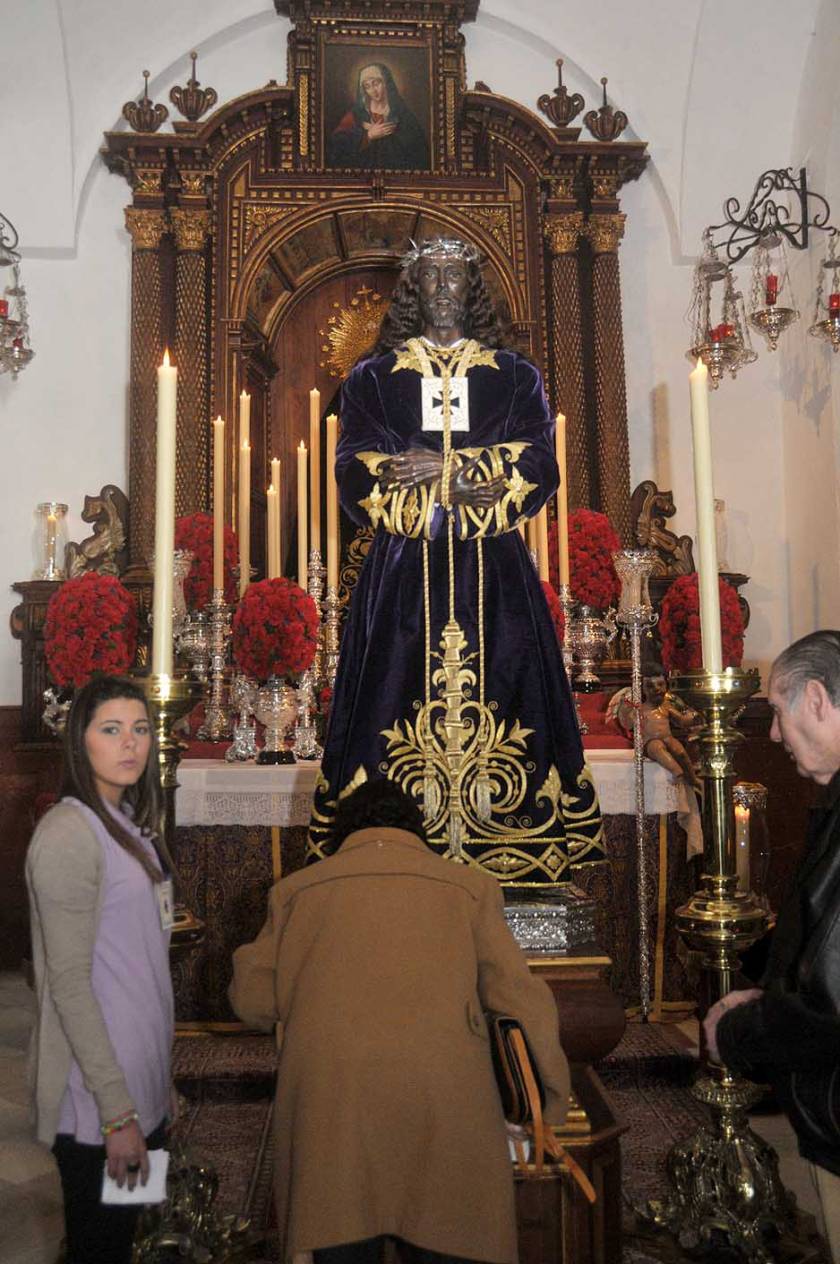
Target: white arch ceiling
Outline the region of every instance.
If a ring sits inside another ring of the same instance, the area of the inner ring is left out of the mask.
[[[673,257],[695,254],[702,226],[717,217],[724,194],[747,196],[759,171],[797,160],[791,153],[796,106],[820,0],[684,0],[606,0],[584,7],[548,0],[483,0],[476,25],[466,27],[469,79],[487,78],[492,88],[534,107],[537,96],[555,85],[554,58],[564,56],[566,84],[597,106],[601,73],[609,77],[610,98],[629,114],[633,133],[649,141]],[[0,55],[0,74],[7,118],[14,116],[16,126],[0,128],[0,168],[5,174],[2,210],[18,224],[26,253],[72,253],[86,182],[97,167],[102,131],[117,124],[121,103],[140,90],[142,68],[150,68],[152,96],[166,102],[171,84],[185,81],[190,48],[200,49],[199,78],[217,88],[221,102],[271,77],[284,81],[286,21],[277,18],[272,0],[151,0],[30,0],[16,11],[12,35]]]

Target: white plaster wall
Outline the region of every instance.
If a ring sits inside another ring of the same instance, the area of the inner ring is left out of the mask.
[[[222,103],[269,80],[286,78],[286,21],[277,18],[270,0],[153,0],[31,0],[16,9],[0,54],[0,91],[7,120],[14,104],[15,127],[0,129],[0,205],[21,231],[36,358],[16,383],[0,377],[0,413],[5,459],[0,467],[2,619],[15,603],[9,584],[32,573],[32,509],[39,499],[60,498],[71,505],[70,537],[87,534],[78,517],[84,496],[109,480],[126,486],[129,243],[121,224],[128,191],[97,159],[103,131],[118,125],[121,103],[140,92],[142,68],[152,70],[151,95],[166,102],[171,84],[186,81],[191,47],[199,50],[198,78],[216,88]],[[747,195],[759,170],[791,160],[794,117],[817,14],[826,34],[833,0],[738,0],[637,0],[631,10],[620,0],[584,8],[555,0],[483,0],[478,22],[466,28],[468,75],[530,106],[556,83],[555,57],[563,56],[566,86],[584,93],[588,108],[600,104],[600,75],[608,75],[610,98],[630,115],[630,134],[648,140],[652,161],[646,174],[622,193],[629,222],[622,257],[632,482],[648,477],[674,489],[679,512],[674,529],[694,534],[686,378],[691,265],[702,225],[716,218],[725,194]],[[729,505],[731,567],[749,572],[753,620],[747,644],[748,659],[764,665],[788,639],[790,604],[785,546],[786,520],[814,511],[815,497],[794,495],[782,475],[798,442],[783,437],[778,363],[764,353],[759,363],[719,391],[713,401],[717,492]],[[0,704],[18,701],[20,686],[17,645],[0,636]],[[805,86],[800,117],[811,99]]]
[[[809,251],[791,257],[791,276],[802,317],[780,351],[785,502],[789,526],[787,561],[787,616],[792,639],[820,627],[840,626],[840,353],[833,354],[826,345],[808,336],[807,329],[814,319],[813,297],[827,246],[825,234],[813,231]],[[795,128],[793,155],[796,165],[806,165],[811,187],[826,195],[832,206],[834,223],[840,223],[840,92],[836,72],[840,35],[840,10],[833,0],[823,0],[817,16],[816,31],[803,77]]]

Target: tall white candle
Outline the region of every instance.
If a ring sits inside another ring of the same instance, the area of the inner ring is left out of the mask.
[[[714,512],[713,472],[708,402],[708,370],[701,360],[689,375],[692,425],[698,556],[699,595],[703,665],[708,672],[718,673],[722,672],[722,656],[720,614]]]
[[[278,510],[278,497],[276,487],[272,484],[267,490],[266,496],[267,514],[267,578],[271,579],[279,577],[279,566],[277,552],[277,531],[276,527]]]
[[[224,460],[225,424],[222,416],[217,416],[212,423],[213,427],[213,589],[219,591],[224,590],[224,495],[225,479]]]
[[[334,414],[329,414],[326,420],[326,469],[325,473],[327,508],[327,586],[337,589],[338,585],[340,543],[339,538],[339,523],[338,492],[335,471],[338,424],[338,417]]]
[[[569,585],[568,502],[567,466],[566,449],[566,418],[562,413],[558,413],[556,420],[555,442],[556,456],[559,472],[559,484],[556,498],[558,539],[558,565],[560,585]]]
[[[320,392],[314,387],[310,392],[310,446],[309,451],[310,473],[309,479],[310,489],[311,549],[321,551],[321,493],[320,470]]]
[[[297,452],[297,517],[298,539],[298,584],[304,591],[308,593],[308,584],[307,493],[307,451],[306,446],[301,440]]]
[[[244,441],[240,447],[238,525],[240,574],[239,579],[239,597],[243,596],[250,583],[250,506],[251,484],[251,451],[249,441]]]
[[[271,458],[271,481],[276,493],[276,514],[274,530],[276,557],[277,577],[283,576],[282,534],[281,529],[282,508],[283,502],[281,484],[281,461],[277,458]]]
[[[176,440],[177,368],[169,363],[168,351],[164,352],[163,362],[157,371],[158,383],[157,410],[155,527],[152,656],[152,674],[171,676],[173,669],[172,612],[173,608]]]
[[[537,516],[536,521],[537,552],[538,558],[538,573],[541,581],[549,579],[548,540],[547,527],[547,507],[544,505]]]
[[[240,446],[245,443],[250,444],[250,414],[251,396],[244,389],[240,396],[239,423],[239,442]]]

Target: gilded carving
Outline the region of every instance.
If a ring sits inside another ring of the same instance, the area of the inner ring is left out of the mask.
[[[125,212],[125,219],[126,229],[131,235],[134,250],[158,250],[163,236],[167,230],[166,214],[163,210],[132,207],[126,207]]]
[[[186,171],[182,170],[180,173],[182,195],[190,197],[204,196],[206,191],[207,173],[203,171]]]
[[[326,354],[326,360],[321,362],[321,367],[328,367],[331,378],[343,380],[360,357],[374,345],[383,314],[381,295],[363,286],[351,299],[349,305],[343,308],[337,303],[332,304],[338,311],[327,319],[328,330],[319,329],[319,336],[329,340],[321,346],[321,351]]]
[[[549,214],[545,217],[543,231],[545,240],[552,255],[570,254],[576,252],[578,240],[584,231],[583,220],[583,213],[578,211],[567,215],[557,214]]]
[[[636,541],[639,547],[654,550],[658,556],[651,574],[667,576],[689,574],[694,571],[693,548],[691,536],[678,536],[666,526],[666,519],[673,517],[676,511],[672,491],[660,491],[653,480],[645,480],[639,484],[632,494],[630,510]]]
[[[551,197],[556,200],[571,201],[575,200],[575,190],[576,172],[572,170],[561,174],[553,176],[550,181]]]
[[[461,208],[465,214],[487,232],[510,258],[513,253],[513,246],[511,230],[510,214],[507,208],[475,205]]]
[[[623,236],[626,216],[622,213],[592,215],[586,226],[586,233],[592,246],[593,251],[597,254],[616,252]]]
[[[298,82],[298,135],[299,151],[302,157],[308,155],[309,151],[309,73],[301,73]]]
[[[135,195],[148,196],[156,196],[162,193],[162,171],[157,168],[135,168],[134,172],[133,187]]]
[[[200,251],[204,249],[210,232],[210,214],[207,210],[172,208],[170,214],[178,251]]]
[[[601,168],[595,167],[592,172],[592,185],[595,196],[600,199],[615,199],[620,184],[620,177],[618,171],[613,168]]]
[[[451,77],[447,77],[445,84],[446,110],[446,138],[447,156],[453,159],[455,152],[455,80]]]
[[[249,249],[254,239],[260,235],[263,231],[289,213],[290,207],[281,207],[257,205],[246,205],[245,210],[245,250]]]

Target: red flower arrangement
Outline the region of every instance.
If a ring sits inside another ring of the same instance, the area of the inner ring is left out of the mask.
[[[571,595],[574,600],[602,611],[615,604],[620,593],[620,584],[611,555],[621,548],[621,542],[606,515],[586,509],[576,509],[568,516],[570,584]]]
[[[210,514],[196,513],[176,519],[175,528],[175,549],[190,550],[194,555],[190,570],[184,582],[184,598],[189,611],[202,610],[209,604],[212,597],[213,577],[213,519]],[[234,570],[238,562],[238,544],[236,534],[225,524],[224,531],[224,585],[225,601],[231,603],[236,600],[238,591]]]
[[[702,646],[699,608],[698,575],[694,573],[677,578],[668,589],[662,603],[659,626],[662,649],[662,661],[665,671],[698,669],[702,667]],[[719,589],[723,666],[739,667],[742,663],[744,644],[744,629],[743,616],[736,590],[723,579],[719,577]]]
[[[558,643],[562,649],[565,630],[565,615],[559,598],[552,585],[548,581],[542,580],[542,587],[547,601],[557,637]]]
[[[46,660],[51,677],[58,686],[78,688],[87,682],[94,673],[119,674],[126,672],[133,663],[137,645],[138,615],[136,600],[117,578],[90,571],[80,576],[66,580],[50,599],[47,608],[44,632]]]
[[[285,677],[305,671],[312,663],[316,651],[319,622],[315,602],[297,585],[284,577],[251,583],[240,602],[233,619],[233,655],[238,669],[263,682],[273,675]]]

